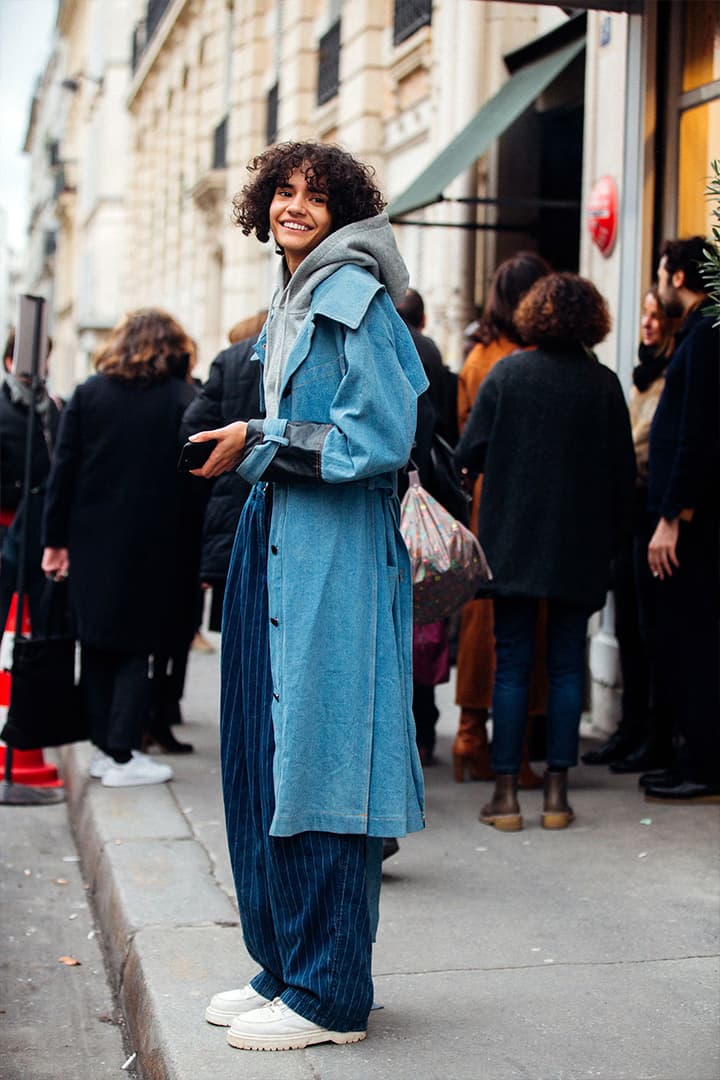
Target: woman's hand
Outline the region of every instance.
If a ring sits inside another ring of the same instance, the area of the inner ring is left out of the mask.
[[[189,437],[190,442],[203,442],[213,439],[217,440],[217,445],[202,468],[191,471],[193,475],[209,478],[213,478],[234,469],[240,461],[245,444],[247,423],[243,421],[237,421],[221,428],[199,432]]]
[[[69,553],[67,548],[61,548],[47,547],[44,549],[41,566],[42,570],[49,579],[57,582],[65,580],[68,577],[70,564],[69,559]]]
[[[679,517],[672,520],[661,518],[651,539],[648,548],[648,563],[653,576],[662,580],[673,575],[673,567],[680,567],[676,552],[679,530]]]

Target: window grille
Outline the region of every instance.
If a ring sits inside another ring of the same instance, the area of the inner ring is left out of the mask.
[[[226,167],[227,163],[227,138],[228,118],[226,115],[215,129],[213,135],[213,148],[212,169],[222,169]]]
[[[408,38],[423,26],[430,25],[432,20],[432,0],[395,0],[394,11],[393,42],[396,46]]]
[[[339,90],[340,36],[341,23],[338,19],[320,39],[318,46],[318,77],[317,104],[322,105],[337,95]]]
[[[277,141],[278,128],[279,84],[277,81],[268,92],[266,104],[266,141],[267,145],[271,145]]]
[[[147,29],[147,41],[151,39],[165,12],[170,3],[170,0],[148,0],[147,5],[146,23]]]

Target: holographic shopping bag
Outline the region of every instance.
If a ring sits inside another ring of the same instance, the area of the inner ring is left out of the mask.
[[[418,472],[409,472],[409,488],[402,500],[400,528],[410,556],[413,591],[414,618],[416,623],[423,624],[443,619],[458,609],[475,594],[481,582],[492,579],[492,574],[477,538],[440,505],[420,484]]]

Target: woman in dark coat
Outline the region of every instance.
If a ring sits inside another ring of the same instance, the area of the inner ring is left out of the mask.
[[[93,360],[99,373],[77,388],[64,411],[45,504],[43,571],[57,580],[69,576],[70,595],[82,652],[82,691],[93,743],[99,748],[90,770],[108,787],[162,782],[173,777],[171,768],[137,752],[147,719],[149,704],[148,662],[150,654],[167,652],[184,611],[177,577],[183,492],[187,479],[177,473],[178,433],[183,413],[196,391],[185,378],[193,345],[181,326],[167,313],[146,308],[125,316]]]
[[[481,822],[509,831],[523,827],[516,793],[539,600],[548,600],[548,767],[544,782],[543,827],[563,828],[574,818],[567,800],[567,769],[577,763],[578,737],[584,687],[587,617],[605,603],[611,558],[631,519],[635,465],[628,411],[618,379],[589,352],[610,330],[610,318],[605,301],[590,282],[571,274],[550,274],[535,283],[517,308],[515,323],[524,341],[535,348],[511,354],[496,365],[484,381],[457,449],[458,463],[484,475],[478,534],[495,576],[489,590],[493,598],[497,665],[494,686],[492,764],[497,779],[493,799],[481,810]]]

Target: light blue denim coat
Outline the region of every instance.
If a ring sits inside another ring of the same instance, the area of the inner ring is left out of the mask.
[[[256,422],[256,440],[237,470],[249,482],[261,481],[281,445],[287,444],[288,421],[309,421],[330,427],[318,430],[316,481],[274,483],[268,566],[269,628],[273,694],[275,813],[270,832],[279,837],[309,830],[397,837],[424,827],[422,773],[416,749],[413,717],[411,659],[412,601],[408,554],[398,528],[399,510],[394,473],[407,462],[415,434],[417,398],[428,382],[411,337],[382,285],[363,268],[347,264],[315,288],[309,312],[288,355],[283,378],[278,418]],[[263,362],[266,328],[255,345],[259,361]]]

